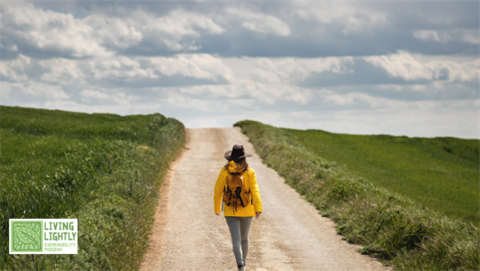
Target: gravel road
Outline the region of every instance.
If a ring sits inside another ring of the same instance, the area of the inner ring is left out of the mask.
[[[156,220],[150,240],[150,246],[141,266],[141,270],[237,270],[232,248],[230,236],[224,217],[215,215],[213,211],[213,188],[221,167],[227,162],[223,157],[224,152],[230,150],[233,144],[242,144],[247,152],[255,154],[252,158],[247,158],[248,163],[255,169],[260,190],[263,206],[263,213],[258,220],[254,218],[250,234],[250,250],[247,260],[247,270],[391,270],[369,256],[364,256],[357,252],[362,247],[345,243],[335,231],[333,222],[320,216],[315,208],[304,200],[296,191],[289,187],[275,171],[262,164],[260,158],[255,152],[247,137],[241,133],[239,127],[228,128],[187,129],[187,147],[173,165],[162,187],[161,200],[156,213]]]

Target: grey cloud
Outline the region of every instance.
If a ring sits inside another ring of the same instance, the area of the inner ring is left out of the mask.
[[[38,60],[22,56],[14,60],[0,62],[0,76],[4,81],[17,82],[36,81],[56,85],[89,84],[89,85],[113,88],[135,87],[140,88],[166,86],[182,86],[212,84],[226,84],[233,80],[233,73],[217,59],[208,55],[179,55],[171,58],[139,58],[113,57],[83,61],[62,59]]]
[[[435,30],[443,30],[455,28],[462,28],[471,29],[478,28],[479,5],[477,1],[468,1],[460,2],[456,1],[432,2],[428,1],[410,2],[402,3],[398,2],[378,3],[374,3],[377,9],[391,13],[391,23],[395,28],[415,30],[420,28]]]
[[[443,82],[465,82],[476,81],[476,74],[479,68],[476,60],[474,59],[459,61],[444,60],[432,58],[425,60],[421,60],[421,57],[415,56],[405,52],[400,51],[395,54],[384,56],[374,56],[362,58],[356,58],[351,62],[343,62],[344,67],[342,72],[330,70],[318,72],[313,72],[306,78],[297,81],[298,86],[313,88],[320,88],[333,86],[350,85],[355,86],[370,85],[370,86],[387,84],[408,85],[419,85],[431,84],[436,81]]]
[[[479,40],[477,32],[471,30],[478,29],[478,3],[469,2],[453,3],[346,3],[330,3],[332,19],[315,18],[321,15],[314,14],[309,17],[297,15],[314,10],[322,10],[324,3],[310,3],[310,6],[296,6],[292,3],[168,3],[145,2],[137,3],[128,2],[106,3],[70,3],[56,10],[71,13],[91,13],[77,21],[60,20],[62,27],[75,32],[82,28],[83,40],[90,40],[90,49],[82,45],[83,41],[76,44],[61,43],[49,46],[41,46],[32,37],[21,33],[18,24],[11,24],[15,21],[6,15],[3,33],[15,43],[20,53],[38,58],[61,57],[88,57],[103,50],[112,51],[121,55],[169,56],[179,53],[206,53],[229,57],[253,56],[280,57],[290,56],[307,58],[325,56],[360,56],[386,54],[402,50],[430,55],[447,54],[477,55],[479,50],[475,40]],[[450,39],[443,42],[426,39],[419,39],[419,31],[440,31],[474,33],[468,37],[451,35]],[[237,16],[224,13],[231,9],[245,11]],[[101,23],[103,20],[118,20],[112,24]],[[169,21],[182,29],[169,28]],[[16,56],[5,50],[4,55],[11,57]],[[146,14],[135,19],[133,15],[138,13]],[[89,25],[98,28],[85,32]],[[97,20],[88,20],[89,16],[97,17]],[[48,7],[40,2],[34,5]],[[183,14],[174,12],[184,10]]]
[[[229,8],[225,11],[228,15],[239,20],[238,24],[242,25],[245,29],[256,32],[280,36],[288,36],[290,33],[290,29],[287,24],[286,24],[277,18],[273,16],[261,13],[256,13],[246,9]]]
[[[2,82],[2,104],[124,114],[152,113],[157,112],[180,119],[189,127],[231,126],[235,121],[248,118],[286,127],[323,129],[340,132],[395,133],[414,135],[448,135],[468,136],[475,132],[478,122],[478,72],[480,63],[478,59],[478,3],[464,2],[447,3],[381,2],[308,2],[309,6],[303,6],[295,2],[220,2],[198,3],[187,2],[81,1],[55,2],[35,1],[33,6],[26,4],[17,10],[14,2],[2,2],[2,25],[0,29],[0,78]],[[451,123],[462,123],[461,130],[451,131]],[[238,14],[226,13],[229,9],[244,13]]]
[[[11,60],[17,58],[19,54],[17,45],[7,36],[5,35],[0,35],[0,59],[5,60]]]
[[[347,72],[343,73],[337,73],[332,71],[320,72],[322,73],[314,72],[308,77],[296,84],[303,87],[316,88],[321,88],[333,86],[348,85],[368,85],[391,84],[424,84],[428,82],[427,80],[421,80],[407,81],[404,79],[391,77],[384,69],[375,66],[361,59],[356,59],[354,63],[345,63]]]
[[[93,79],[88,80],[89,83],[97,86],[109,88],[115,88],[119,89],[124,88],[140,88],[163,87],[188,86],[203,85],[217,85],[229,83],[223,78],[219,78],[218,80],[188,77],[181,75],[175,75],[173,76],[163,76],[159,78],[150,78],[128,79],[103,79],[99,80]]]

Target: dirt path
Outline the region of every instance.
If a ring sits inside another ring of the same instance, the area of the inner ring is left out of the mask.
[[[162,199],[157,209],[156,220],[150,242],[150,247],[141,266],[141,270],[237,270],[232,250],[229,231],[223,217],[216,216],[213,212],[213,188],[220,169],[226,163],[223,154],[234,144],[243,144],[247,152],[254,153],[254,157],[248,158],[249,164],[255,169],[260,189],[264,212],[259,219],[253,221],[250,236],[250,251],[247,261],[247,270],[389,270],[372,258],[361,255],[356,251],[362,247],[349,244],[341,240],[341,236],[337,235],[331,221],[320,216],[314,207],[301,198],[298,193],[288,186],[276,172],[262,164],[261,160],[239,128],[212,128],[210,129],[188,129],[187,134],[187,148],[182,155],[173,166],[162,188]]]

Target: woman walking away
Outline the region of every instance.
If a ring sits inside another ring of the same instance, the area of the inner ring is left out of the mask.
[[[246,161],[246,157],[251,157],[252,154],[245,153],[244,149],[242,145],[234,145],[231,151],[225,153],[223,157],[229,161],[221,170],[215,185],[214,192],[214,211],[216,215],[220,215],[222,200],[223,202],[223,209],[225,218],[231,234],[233,250],[239,271],[244,271],[249,247],[249,232],[253,216],[259,217],[262,211],[262,207],[260,194],[254,170],[250,167]]]

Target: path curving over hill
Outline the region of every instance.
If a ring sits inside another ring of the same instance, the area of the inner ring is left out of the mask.
[[[162,187],[161,200],[156,213],[156,220],[150,240],[150,247],[141,266],[140,270],[237,270],[232,250],[230,236],[223,214],[219,217],[213,214],[213,188],[220,169],[226,162],[222,155],[234,144],[243,144],[247,152],[255,154],[252,158],[247,158],[248,163],[255,169],[263,203],[263,213],[259,219],[254,219],[250,234],[250,251],[247,261],[247,270],[391,270],[374,259],[356,252],[362,247],[345,243],[335,231],[333,222],[320,216],[315,208],[301,198],[299,194],[287,185],[277,173],[263,164],[246,137],[238,127],[228,128],[187,129],[187,146],[180,158],[173,164],[167,179]]]

